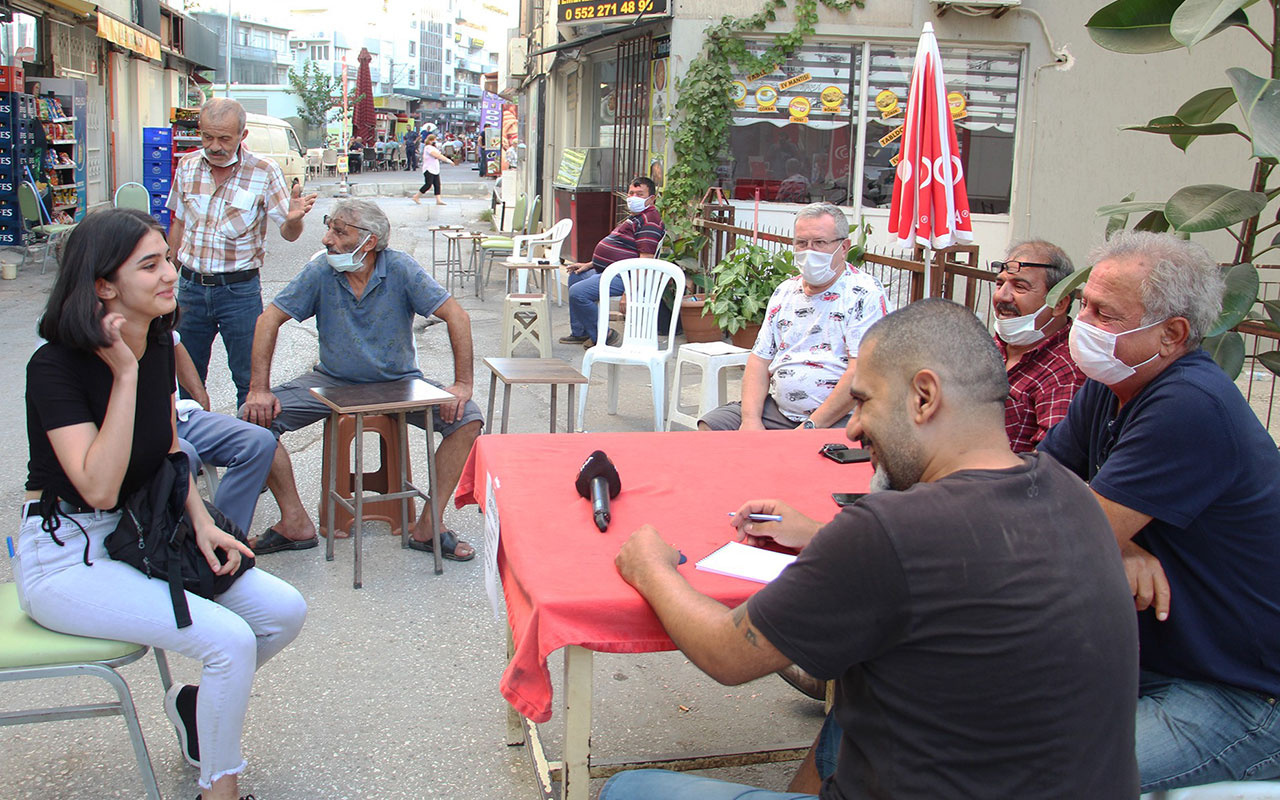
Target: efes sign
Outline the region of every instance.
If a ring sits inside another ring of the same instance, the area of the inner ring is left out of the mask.
[[[668,0],[611,0],[604,2],[581,0],[559,0],[557,7],[558,22],[564,24],[582,23],[605,20],[614,20],[632,18],[642,14],[649,16],[666,15],[668,8]]]

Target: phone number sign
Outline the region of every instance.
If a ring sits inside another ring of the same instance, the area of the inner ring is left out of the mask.
[[[634,17],[640,14],[652,15],[665,14],[667,10],[667,0],[612,0],[605,2],[582,0],[559,0],[558,5],[559,22],[564,23],[576,23]]]

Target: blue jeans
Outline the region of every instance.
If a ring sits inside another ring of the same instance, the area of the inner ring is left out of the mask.
[[[202,381],[206,381],[213,339],[220,333],[228,356],[230,371],[237,390],[237,407],[243,404],[248,392],[251,373],[251,352],[256,322],[263,309],[259,276],[249,280],[224,286],[202,286],[184,278],[180,278],[178,299],[181,310],[179,329],[183,344],[192,358]]]
[[[571,332],[573,336],[584,336],[593,341],[597,341],[598,305],[600,298],[600,284],[602,273],[592,270],[586,272],[571,274],[568,279]],[[610,296],[621,296],[625,290],[621,277],[615,279],[610,287]]]
[[[1143,792],[1227,781],[1265,780],[1280,777],[1280,713],[1276,698],[1225,685],[1172,678],[1146,670],[1140,673],[1136,726],[1137,755]]]
[[[664,800],[798,800],[815,799],[817,795],[770,791],[734,783],[711,779],[691,774],[657,769],[622,771],[612,777],[601,790],[599,800],[653,800],[657,798]]]
[[[216,467],[225,467],[226,471],[219,482],[217,494],[213,499],[214,505],[248,534],[258,499],[271,465],[276,447],[275,437],[270,430],[227,415],[193,409],[186,420],[177,419],[179,442],[188,457],[193,476],[204,461]]]

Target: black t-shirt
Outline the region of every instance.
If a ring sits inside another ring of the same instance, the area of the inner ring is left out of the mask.
[[[836,773],[821,789],[824,800],[863,798],[1048,798],[1106,800],[1138,796],[1134,735],[1137,689],[1137,635],[1131,596],[1109,523],[1084,483],[1047,456],[1028,455],[1017,469],[963,471],[903,492],[878,492],[841,511],[782,574],[748,601],[751,619],[778,650],[816,677],[839,679],[834,713],[844,732]]]
[[[48,342],[32,356],[27,367],[26,406],[30,458],[26,488],[35,491],[51,490],[61,499],[78,505],[87,506],[60,465],[46,431],[89,421],[100,427],[105,417],[113,380],[110,368],[95,354]],[[170,333],[148,339],[147,348],[139,362],[134,428],[130,460],[118,495],[121,502],[152,477],[171,448],[173,437],[171,405],[175,382],[174,350]]]

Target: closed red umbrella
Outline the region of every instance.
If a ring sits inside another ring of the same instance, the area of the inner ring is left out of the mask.
[[[375,133],[376,114],[373,96],[370,66],[372,55],[363,47],[358,56],[358,67],[356,83],[357,100],[353,116],[354,135],[359,137],[366,147],[371,147],[376,139]]]
[[[969,242],[973,239],[968,200],[954,126],[950,113],[940,55],[932,24],[925,22],[913,69],[889,218],[889,231],[897,235],[897,245],[903,248],[924,247],[927,251]]]

